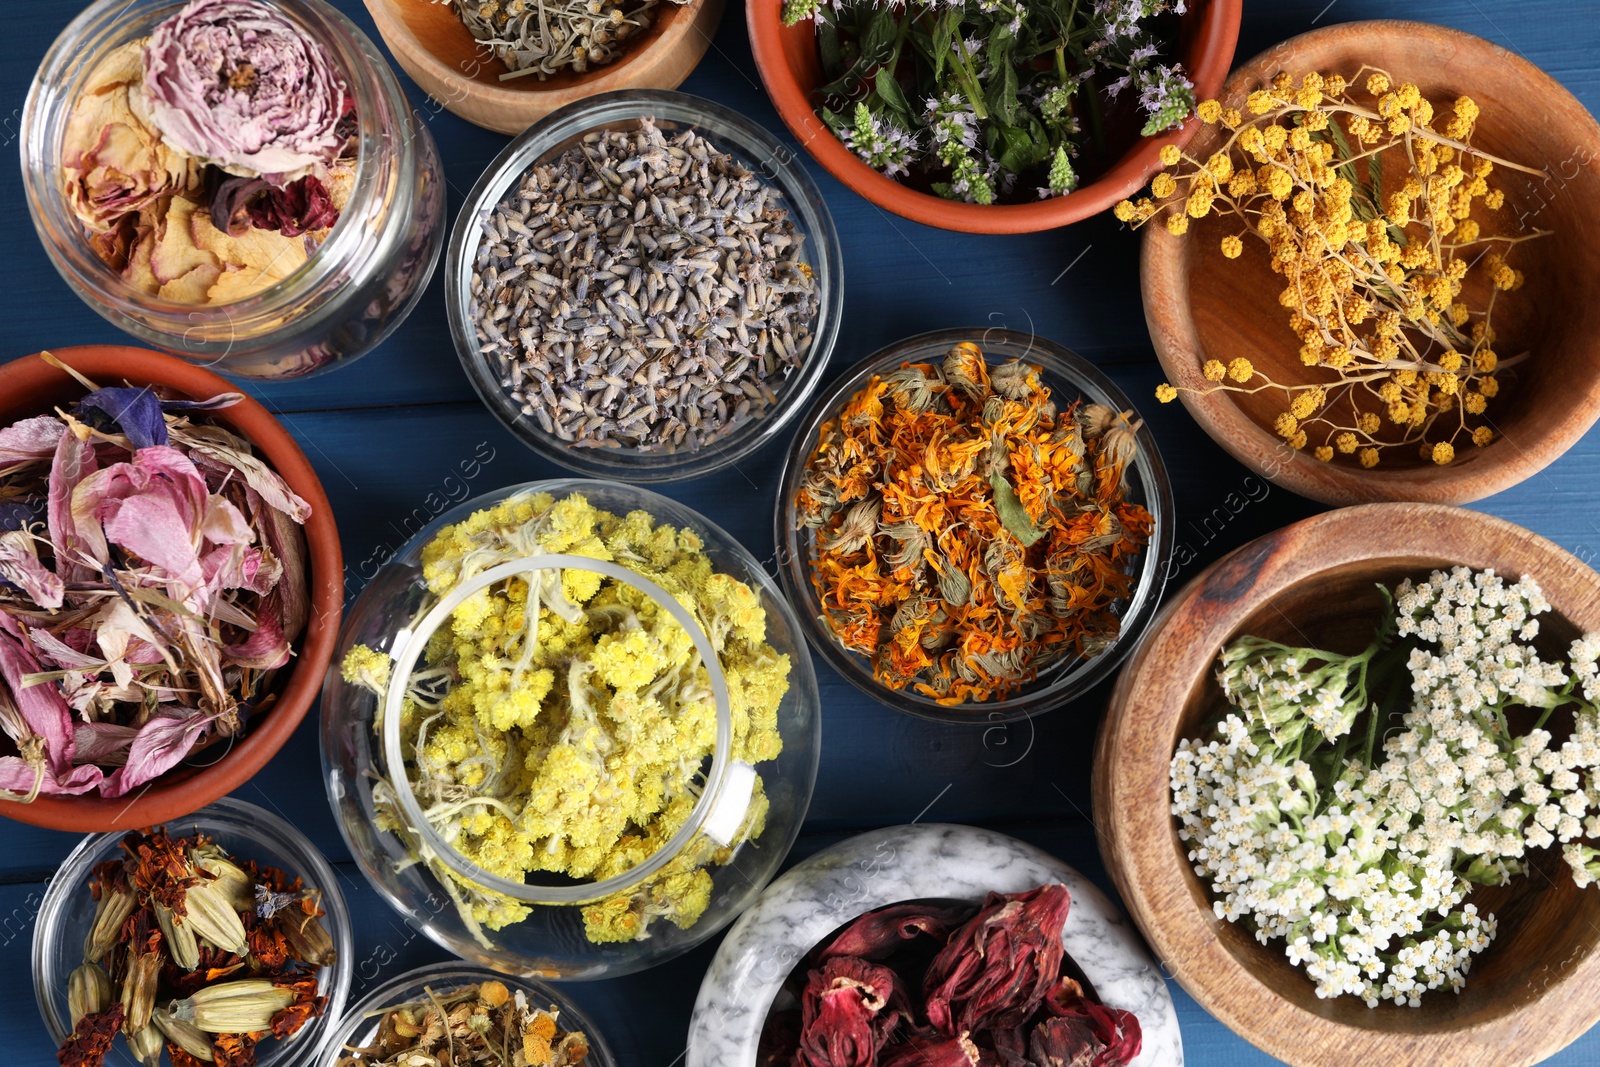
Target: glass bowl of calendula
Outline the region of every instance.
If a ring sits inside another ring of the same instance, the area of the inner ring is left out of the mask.
[[[1094,365],[1052,341],[1012,330],[983,327],[926,332],[887,346],[840,374],[802,416],[781,475],[775,519],[780,578],[821,658],[860,690],[898,710],[937,721],[996,725],[1063,707],[1107,679],[1154,615],[1166,580],[1173,539],[1171,487],[1152,433],[1114,382]]]
[[[591,480],[557,480],[512,486],[462,504],[419,532],[364,588],[347,619],[323,693],[322,755],[329,796],[352,854],[378,892],[442,946],[468,960],[507,973],[559,979],[597,978],[635,971],[688,951],[734,918],[770,880],[799,832],[816,778],[820,720],[817,686],[799,621],[759,563],[726,533],[683,505],[639,488]]]

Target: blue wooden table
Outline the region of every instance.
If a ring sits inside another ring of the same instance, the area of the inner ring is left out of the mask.
[[[1137,238],[1106,215],[1053,234],[978,238],[935,230],[888,215],[843,188],[796,150],[822,188],[842,236],[847,295],[835,370],[902,336],[936,327],[1011,326],[1062,342],[1103,367],[1141,407],[1159,440],[1176,489],[1180,583],[1226,550],[1317,510],[1317,506],[1266,484],[1230,459],[1175,405],[1158,407],[1151,394],[1160,377],[1139,303]],[[476,400],[459,366],[447,332],[442,291],[437,277],[411,317],[379,350],[350,367],[307,382],[250,389],[283,420],[312,459],[338,514],[352,597],[386,556],[433,516],[427,502],[454,493],[466,461],[473,493],[561,473],[520,446]],[[1089,797],[1090,754],[1107,687],[1061,711],[1011,728],[941,726],[902,715],[865,698],[820,664],[825,742],[817,790],[792,862],[861,829],[922,819],[983,825],[1041,845],[1111,889],[1096,851]],[[0,144],[14,161],[0,170],[0,359],[71,344],[120,341],[122,336],[73,297],[45,258],[28,218],[15,159],[20,110],[37,62],[79,5],[9,1],[0,64]],[[1565,84],[1593,111],[1600,106],[1600,35],[1591,5],[1553,0],[1248,0],[1238,56],[1242,59],[1317,24],[1380,17],[1419,18],[1455,26],[1521,53]],[[444,955],[375,896],[352,863],[329,812],[319,770],[315,722],[309,718],[277,757],[235,795],[278,812],[302,829],[335,863],[355,918],[355,998],[377,980]],[[29,956],[37,904],[54,869],[77,842],[76,836],[0,822],[0,1064],[54,1063],[49,1039],[35,1009]],[[571,987],[628,1067],[669,1067],[680,1059],[696,990],[717,941],[642,975]],[[1477,506],[1536,531],[1590,561],[1600,552],[1600,434],[1592,433],[1544,473]],[[772,447],[722,474],[669,488],[671,494],[725,527],[760,557],[770,557],[778,448]],[[732,105],[790,141],[755,76],[739,0],[733,0],[712,48],[683,89]],[[439,145],[450,187],[450,211],[507,139],[472,126],[434,105],[401,75]],[[1189,1064],[1199,1067],[1276,1063],[1232,1034],[1173,985]],[[1582,1038],[1550,1063],[1600,1065],[1600,1030]],[[334,0],[377,39],[359,0]]]

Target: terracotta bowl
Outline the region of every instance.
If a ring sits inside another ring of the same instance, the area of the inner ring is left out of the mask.
[[[248,398],[230,407],[205,416],[250,440],[260,457],[313,509],[304,529],[309,567],[310,613],[306,629],[296,644],[293,665],[279,672],[274,705],[250,722],[250,729],[219,759],[205,767],[179,765],[130,797],[107,799],[92,794],[72,797],[40,797],[30,804],[0,803],[0,814],[29,824],[76,832],[104,832],[147,826],[180,818],[231,792],[260,770],[290,737],[318,695],[340,625],[343,595],[343,567],[338,534],[329,501],[311,465],[287,431],[256,401]],[[145,384],[158,388],[165,397],[203,399],[236,389],[231,383],[209,371],[162,353],[124,346],[94,345],[51,349],[52,354],[99,385]],[[81,398],[85,390],[73,378],[34,355],[0,365],[0,426]],[[6,751],[15,753],[8,740],[0,737]]]
[[[515,134],[567,103],[605,91],[638,88],[673,89],[684,81],[712,43],[726,0],[690,0],[682,6],[665,0],[654,9],[652,25],[615,61],[582,74],[563,72],[542,81],[532,74],[502,82],[498,77],[509,69],[469,33],[451,5],[430,0],[364,0],[380,34],[401,67],[427,93],[435,110],[440,105],[470,122],[501,133]]]
[[[1201,128],[1197,119],[1161,136],[1139,139],[1101,176],[1064,197],[1036,202],[985,206],[952,201],[902,185],[872,169],[844,146],[814,111],[812,92],[823,81],[813,23],[809,19],[787,28],[781,23],[781,0],[748,0],[746,8],[751,45],[761,78],[781,118],[807,151],[836,179],[881,208],[927,225],[963,232],[1001,234],[1041,231],[1076,222],[1101,212],[1136,191],[1160,169],[1159,150],[1168,143],[1185,144]],[[1217,95],[1232,62],[1241,18],[1242,0],[1191,0],[1180,24],[1178,55],[1194,84],[1197,101]]]
[[[1513,263],[1527,275],[1524,287],[1497,304],[1495,321],[1501,353],[1531,352],[1527,362],[1509,372],[1487,413],[1499,438],[1483,449],[1457,443],[1457,459],[1445,468],[1393,449],[1376,469],[1366,471],[1338,454],[1330,464],[1289,448],[1271,430],[1282,394],[1182,393],[1182,400],[1203,428],[1235,458],[1282,487],[1329,504],[1392,500],[1464,503],[1496,493],[1533,475],[1568,450],[1600,416],[1600,304],[1589,297],[1586,280],[1600,273],[1600,127],[1582,104],[1548,74],[1500,46],[1456,30],[1414,22],[1374,21],[1332,26],[1295,37],[1253,59],[1232,75],[1220,98],[1237,105],[1279,71],[1353,74],[1364,64],[1382,67],[1400,81],[1409,80],[1442,109],[1460,94],[1470,95],[1482,108],[1472,143],[1495,156],[1550,170],[1545,180],[1499,168],[1490,181],[1506,191],[1505,206],[1492,214],[1477,208],[1486,228],[1533,225],[1555,233],[1518,246]],[[1141,270],[1144,305],[1153,344],[1169,380],[1179,387],[1206,388],[1200,369],[1203,359],[1245,357],[1278,381],[1308,381],[1285,310],[1276,302],[1283,278],[1271,272],[1260,244],[1248,240],[1244,257],[1227,262],[1218,250],[1224,221],[1208,216],[1180,238],[1153,224],[1145,232]],[[1206,128],[1189,147],[1189,154],[1202,159],[1220,143],[1216,128]]]
[[[1542,618],[1545,638],[1562,646],[1580,633],[1600,628],[1600,575],[1552,543],[1496,517],[1438,505],[1386,503],[1326,512],[1256,540],[1221,559],[1172,598],[1120,675],[1098,738],[1092,794],[1101,852],[1122,898],[1168,974],[1219,1020],[1265,1051],[1300,1067],[1338,1067],[1358,1063],[1430,1066],[1447,1063],[1533,1064],[1562,1048],[1600,1019],[1600,891],[1576,889],[1557,848],[1532,853],[1534,870],[1503,888],[1477,890],[1470,899],[1499,919],[1498,937],[1474,962],[1462,993],[1426,992],[1418,1009],[1384,1004],[1372,1010],[1353,997],[1318,1000],[1312,981],[1286,961],[1281,941],[1264,947],[1243,927],[1215,918],[1206,886],[1194,875],[1170,812],[1169,762],[1180,738],[1196,737],[1226,703],[1212,676],[1217,654],[1230,639],[1245,634],[1354,652],[1369,641],[1380,603],[1375,586],[1456,564],[1537,578],[1554,609]]]

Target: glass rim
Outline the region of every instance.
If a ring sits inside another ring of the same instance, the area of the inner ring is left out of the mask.
[[[591,1051],[585,1062],[593,1067],[613,1067],[616,1061],[609,1046],[591,1018],[562,990],[550,983],[528,975],[513,975],[461,960],[451,960],[426,964],[401,973],[370,990],[332,1022],[317,1067],[335,1067],[346,1042],[379,1014],[408,1001],[399,998],[411,991],[450,983],[457,989],[470,984],[494,980],[527,993],[537,991],[538,1001],[530,995],[530,1007],[542,1002],[558,1008],[558,1021],[568,1017],[578,1025],[573,1029],[583,1032]]]
[[[795,153],[757,122],[719,103],[676,90],[622,89],[598,94],[562,106],[515,137],[484,170],[463,200],[447,241],[444,268],[445,301],[450,335],[458,357],[475,392],[494,415],[523,445],[559,466],[586,477],[623,479],[646,484],[697,478],[731,466],[763,447],[794,420],[819,387],[839,335],[843,303],[843,256],[836,228],[821,192]],[[479,348],[468,312],[472,267],[483,232],[483,219],[529,169],[586,132],[648,118],[679,124],[704,134],[722,151],[729,151],[779,193],[812,248],[819,300],[812,339],[803,363],[785,380],[773,405],[706,448],[659,453],[633,448],[575,448],[544,429],[514,404]]]
[[[412,114],[397,79],[360,27],[325,0],[267,0],[329,51],[357,102],[358,153],[350,198],[326,240],[290,275],[255,294],[222,304],[181,303],[140,292],[116,274],[88,246],[82,223],[72,213],[61,190],[58,165],[73,92],[113,48],[126,43],[124,30],[129,24],[154,17],[148,6],[132,12],[130,0],[97,0],[72,19],[51,44],[29,84],[19,133],[24,191],[36,231],[54,265],[75,289],[116,301],[118,311],[125,307],[187,337],[200,327],[192,317],[197,313],[224,317],[229,327],[270,328],[290,319],[311,292],[327,283],[365,248],[372,258],[405,236],[404,227],[388,226],[375,238],[361,221],[386,195],[392,183],[378,180],[374,172],[385,130],[372,126],[364,116]],[[401,163],[409,173],[417,166],[410,153],[401,153]],[[175,9],[184,0],[153,0]],[[407,173],[398,176],[401,186],[415,179]],[[210,341],[196,340],[198,352]],[[312,318],[332,311],[315,309]]]
[[[349,909],[329,860],[303,833],[276,813],[226,795],[186,816],[160,824],[171,832],[209,817],[229,824],[241,837],[266,841],[291,856],[299,868],[283,873],[299,877],[321,892],[319,902],[325,913],[324,922],[336,946],[336,960],[317,973],[328,973],[327,1005],[322,1015],[308,1021],[302,1029],[280,1045],[285,1058],[273,1058],[270,1067],[307,1067],[319,1063],[349,996],[354,966],[354,939]],[[65,997],[65,986],[47,990],[44,977],[51,971],[50,954],[62,940],[61,919],[72,896],[87,890],[82,882],[96,860],[127,837],[127,830],[87,834],[55,871],[41,900],[31,950],[36,1006],[54,1042],[59,1046],[71,1032],[55,1001]]]
[[[930,330],[887,344],[838,374],[803,413],[784,458],[774,513],[774,534],[779,553],[778,577],[785,595],[795,607],[811,645],[827,663],[859,690],[895,710],[939,722],[992,726],[1018,721],[1058,709],[1111,675],[1159,609],[1174,538],[1172,517],[1174,508],[1169,478],[1149,423],[1143,419],[1134,434],[1139,447],[1131,465],[1138,471],[1154,529],[1136,564],[1140,576],[1121,614],[1118,634],[1108,647],[1094,656],[1048,669],[1057,676],[1040,687],[1038,676],[1017,693],[1001,700],[945,705],[908,688],[890,689],[877,681],[865,656],[844,648],[818,615],[820,605],[811,580],[809,546],[796,526],[794,499],[819,430],[871,374],[919,359],[936,361],[957,342],[976,342],[992,365],[990,345],[1018,349],[1002,356],[1037,363],[1054,386],[1068,385],[1085,400],[1099,402],[1118,411],[1136,410],[1126,394],[1100,369],[1065,346],[1034,334],[994,326]]]
[[[615,562],[567,554],[554,553],[523,557],[495,566],[454,587],[443,597],[429,604],[412,626],[399,630],[382,713],[382,743],[390,784],[412,828],[430,851],[458,875],[482,887],[530,904],[577,904],[595,901],[637,886],[666,866],[702,831],[709,816],[725,799],[724,789],[731,765],[732,729],[731,700],[725,675],[712,641],[690,612],[660,586]],[[709,677],[716,708],[716,741],[704,786],[687,820],[664,845],[638,864],[611,878],[569,886],[534,886],[505,879],[468,860],[434,829],[419,805],[405,767],[400,736],[401,703],[411,675],[430,638],[465,598],[502,580],[544,571],[585,570],[624,582],[645,595],[674,618],[693,641]]]

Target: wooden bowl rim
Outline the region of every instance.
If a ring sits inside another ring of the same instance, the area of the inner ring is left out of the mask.
[[[1161,900],[1190,902],[1198,877],[1172,857],[1181,851],[1169,806],[1148,804],[1152,779],[1159,779],[1159,796],[1169,796],[1168,771],[1184,706],[1195,686],[1203,683],[1219,650],[1246,619],[1288,589],[1305,583],[1333,567],[1357,562],[1446,560],[1466,566],[1534,574],[1557,613],[1583,631],[1600,629],[1600,575],[1553,542],[1498,517],[1445,505],[1384,502],[1328,511],[1270,533],[1226,554],[1173,595],[1122,670],[1098,736],[1092,788],[1099,849],[1120,895],[1164,967],[1200,1005],[1252,1044],[1291,1063],[1327,1067],[1365,1060],[1422,1067],[1440,1062],[1474,1062],[1474,1052],[1503,1067],[1533,1063],[1561,1049],[1600,1019],[1600,1000],[1588,994],[1600,979],[1600,950],[1566,961],[1536,1000],[1455,1029],[1401,1032],[1354,1026],[1306,1010],[1278,994],[1232,954],[1219,937],[1223,921],[1201,907],[1158,908]]]
[[[1185,145],[1202,126],[1194,116],[1177,129],[1155,137],[1141,138],[1107,173],[1064,197],[1023,204],[981,205],[952,201],[911,189],[867,166],[820,122],[784,53],[779,0],[746,0],[749,38],[760,77],[781,119],[814,159],[839,181],[874,204],[919,223],[960,232],[994,234],[1030,233],[1070,224],[1105,210],[1146,183],[1161,167],[1158,153],[1167,144]],[[1197,102],[1215,96],[1225,80],[1237,44],[1243,0],[1210,0],[1191,49],[1200,58],[1191,74]]]
[[[178,819],[233,791],[266,765],[293,733],[318,696],[335,645],[342,616],[344,575],[339,535],[329,500],[313,468],[293,438],[262,404],[249,397],[206,417],[238,431],[313,509],[304,527],[308,561],[309,613],[305,630],[295,644],[296,656],[273,706],[251,723],[245,735],[217,762],[175,781],[157,779],[132,797],[104,798],[92,793],[73,797],[40,797],[30,804],[0,804],[0,814],[31,825],[83,833],[125,830]],[[238,390],[236,386],[213,372],[163,353],[123,345],[87,345],[48,349],[53,356],[103,386],[131,382],[163,386],[196,400]],[[16,391],[52,386],[68,377],[35,354],[0,364],[0,397]]]
[[[451,105],[466,97],[513,113],[527,112],[535,119],[553,107],[547,96],[575,99],[606,91],[634,87],[646,57],[665,55],[694,30],[697,17],[707,4],[721,4],[724,0],[689,0],[681,5],[668,2],[659,17],[668,22],[659,35],[643,47],[630,49],[615,61],[582,75],[580,84],[548,88],[533,75],[503,85],[490,85],[465,77],[459,70],[439,59],[411,30],[409,26],[390,9],[401,0],[363,0],[383,40],[398,54],[462,96],[451,101]]]
[[[1541,438],[1542,448],[1527,449],[1497,437],[1474,462],[1435,467],[1366,470],[1318,461],[1309,452],[1292,450],[1268,428],[1252,420],[1224,391],[1179,393],[1183,404],[1208,435],[1228,453],[1275,484],[1313,500],[1336,506],[1383,500],[1410,500],[1448,504],[1468,503],[1507,489],[1541,471],[1579,440],[1600,416],[1600,379],[1573,383],[1574,405]],[[1374,40],[1385,36],[1429,37],[1452,46],[1457,53],[1452,62],[1469,66],[1485,54],[1515,65],[1528,85],[1528,99],[1566,98],[1580,114],[1589,115],[1580,102],[1552,76],[1526,59],[1474,34],[1428,23],[1390,19],[1343,23],[1306,32],[1262,52],[1235,70],[1219,94],[1227,95],[1243,84],[1260,84],[1281,67],[1281,57],[1300,48],[1322,49],[1349,37],[1348,49],[1370,51]],[[1141,250],[1141,293],[1152,344],[1164,371],[1174,385],[1203,389],[1209,385],[1199,371],[1203,351],[1188,300],[1188,248],[1184,240],[1155,225],[1146,227]],[[1591,115],[1576,141],[1595,158],[1600,157],[1600,125]]]

